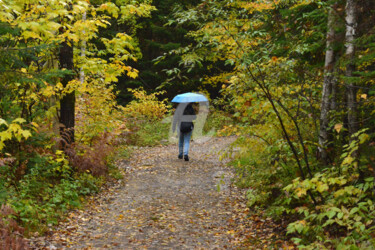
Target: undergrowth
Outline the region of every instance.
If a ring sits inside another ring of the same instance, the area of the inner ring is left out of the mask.
[[[234,121],[231,115],[223,111],[215,109],[212,109],[210,113],[209,113],[205,124],[203,128],[203,133],[208,134],[210,134],[212,130],[213,132],[214,130],[214,135],[221,136],[219,135],[223,135],[219,132],[221,131],[226,127],[232,125],[233,125]]]
[[[1,239],[8,245],[19,244],[19,239],[9,235],[13,232],[13,228],[23,228],[19,235],[29,236],[36,232],[42,234],[58,223],[70,209],[81,208],[85,201],[84,197],[98,192],[102,186],[112,179],[121,179],[122,175],[116,164],[117,158],[117,152],[121,152],[121,158],[129,157],[128,147],[112,133],[102,133],[89,140],[91,145],[80,143],[73,144],[63,150],[59,149],[60,139],[54,139],[54,134],[40,127],[37,133],[27,140],[15,141],[6,148],[9,153],[4,154],[0,159],[0,205],[9,209],[5,211],[12,211],[11,216],[12,222],[15,226],[10,229],[0,222],[0,229],[3,235]],[[9,216],[0,210],[0,216]],[[18,157],[10,157],[14,154]],[[17,153],[19,148],[23,149]]]
[[[28,249],[29,247],[26,241],[22,236],[24,232],[24,228],[20,227],[14,218],[15,216],[15,211],[10,207],[3,204],[0,208],[0,249]]]
[[[147,120],[145,119],[141,120],[133,118],[135,120],[129,124],[129,128],[131,132],[127,134],[127,142],[132,145],[139,146],[150,146],[165,145],[170,143],[169,138],[173,116],[173,110],[170,110],[170,112],[164,114],[163,119],[155,119]],[[233,124],[233,120],[231,116],[222,111],[213,109],[208,115],[203,128],[203,135],[214,136],[221,136],[220,132],[224,127],[229,126]]]
[[[234,159],[231,164],[236,169],[237,175],[236,183],[239,187],[247,189],[247,204],[254,212],[266,210],[266,216],[271,216],[274,220],[284,224],[287,236],[301,249],[372,249],[375,245],[373,238],[375,234],[374,211],[375,206],[374,189],[374,182],[371,150],[374,146],[373,140],[374,135],[368,134],[366,129],[358,132],[351,143],[343,147],[341,156],[333,166],[326,168],[310,158],[313,170],[312,176],[302,177],[288,147],[273,130],[258,130],[259,125],[254,125],[251,130],[242,130],[242,134],[234,144],[232,152]],[[352,153],[361,151],[360,159],[355,160]],[[231,127],[233,131],[241,131],[237,128]],[[228,132],[228,128],[223,129]]]
[[[76,143],[61,149],[62,139],[56,139],[56,135],[49,125],[37,127],[29,134],[23,126],[24,121],[19,119],[16,132],[23,136],[8,140],[6,146],[0,154],[0,203],[2,207],[0,225],[1,238],[5,243],[5,248],[23,246],[24,242],[21,235],[30,236],[36,232],[40,235],[49,230],[60,221],[69,210],[82,207],[85,202],[85,196],[95,194],[110,180],[123,178],[122,173],[117,166],[117,161],[129,159],[132,149],[131,145],[140,146],[152,146],[169,143],[168,139],[171,123],[166,121],[166,117],[172,118],[172,111],[165,101],[160,101],[156,98],[157,94],[147,95],[143,89],[133,91],[136,99],[123,109],[128,111],[121,116],[118,111],[115,116],[107,115],[105,119],[117,119],[109,128],[103,127],[103,119],[98,123],[92,122],[89,127],[83,129],[87,113],[82,113],[78,120],[79,126]],[[213,129],[218,130],[232,123],[231,118],[220,111],[215,111],[208,115],[205,128],[207,134]]]
[[[104,142],[105,136],[90,148],[82,145],[70,148],[65,151],[48,149],[51,147],[47,145],[43,148],[34,148],[29,154],[25,154],[23,159],[13,161],[3,162],[0,169],[0,181],[4,187],[1,191],[0,204],[11,207],[15,212],[15,218],[18,223],[25,228],[26,235],[35,231],[42,233],[52,226],[57,224],[59,220],[68,209],[81,207],[84,196],[97,192],[108,178],[108,169],[107,158],[113,148]],[[31,148],[32,144],[27,146]]]

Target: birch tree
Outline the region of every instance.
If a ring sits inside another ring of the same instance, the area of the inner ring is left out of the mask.
[[[351,78],[355,69],[354,61],[355,53],[355,46],[354,42],[355,38],[357,23],[357,19],[356,0],[347,0],[346,5],[346,18],[345,16],[346,29],[345,40],[346,52],[345,52],[348,62],[346,66],[346,71],[345,75],[346,77],[347,97],[348,119],[348,125],[349,135],[351,136],[358,131],[358,121],[356,111],[357,107],[356,100],[356,94],[357,92]]]
[[[322,97],[321,104],[320,123],[319,140],[319,146],[320,156],[323,163],[327,165],[328,156],[326,147],[327,147],[329,131],[329,113],[334,106],[335,101],[334,98],[334,90],[336,82],[336,79],[334,75],[336,60],[336,53],[334,49],[335,33],[336,21],[335,16],[335,12],[333,8],[335,8],[335,3],[329,8],[328,16],[326,42],[325,67],[324,71],[325,73],[323,85]]]

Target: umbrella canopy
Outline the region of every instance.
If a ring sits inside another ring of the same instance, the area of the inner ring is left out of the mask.
[[[208,102],[208,100],[205,96],[201,94],[193,93],[189,92],[189,93],[180,94],[175,96],[172,101],[172,102],[177,103],[182,103],[199,102]]]

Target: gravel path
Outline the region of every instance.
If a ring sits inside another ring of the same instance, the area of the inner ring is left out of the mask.
[[[231,181],[233,174],[232,169],[226,166],[226,162],[219,160],[220,156],[234,140],[233,136],[223,138],[213,138],[209,141],[201,144],[193,142],[191,146],[189,163],[177,158],[177,146],[173,145],[148,148],[140,148],[136,150],[129,161],[120,161],[119,165],[125,172],[125,178],[121,180],[106,192],[100,194],[92,200],[88,207],[83,210],[71,212],[66,221],[61,223],[57,229],[50,236],[34,238],[31,245],[40,249],[59,249],[63,248],[72,249],[172,249],[233,249],[240,240],[235,235],[236,224],[233,213],[247,210],[244,205],[236,202],[243,193],[232,186]]]

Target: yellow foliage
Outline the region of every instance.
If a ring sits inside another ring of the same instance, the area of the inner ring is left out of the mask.
[[[166,91],[161,91],[153,93],[148,95],[142,87],[138,89],[127,89],[134,94],[133,95],[136,99],[128,104],[124,109],[126,116],[138,119],[157,120],[162,119],[168,110],[167,100],[159,101],[157,95],[162,95]]]
[[[123,107],[117,104],[115,94],[113,90],[113,86],[109,85],[107,86],[97,81],[93,81],[89,84],[86,83],[77,85],[77,90],[79,94],[76,101],[76,133],[77,141],[81,142],[85,144],[89,144],[103,133],[110,133],[114,135],[117,135],[127,130],[125,124],[125,119]]]
[[[275,0],[261,1],[257,0],[259,1],[252,1],[254,2],[246,1],[240,1],[233,3],[235,4],[242,8],[243,8],[249,11],[249,13],[252,13],[258,11],[270,10],[274,8],[275,8],[276,5],[280,3],[280,0]]]
[[[5,141],[12,140],[13,138],[17,139],[18,142],[21,142],[23,139],[26,140],[33,135],[31,133],[28,129],[23,129],[21,125],[27,121],[22,118],[17,118],[15,119],[9,124],[3,119],[0,118],[0,126],[4,125],[6,128],[5,130],[0,132],[0,152],[5,146]],[[35,128],[38,125],[35,123],[30,124]]]

